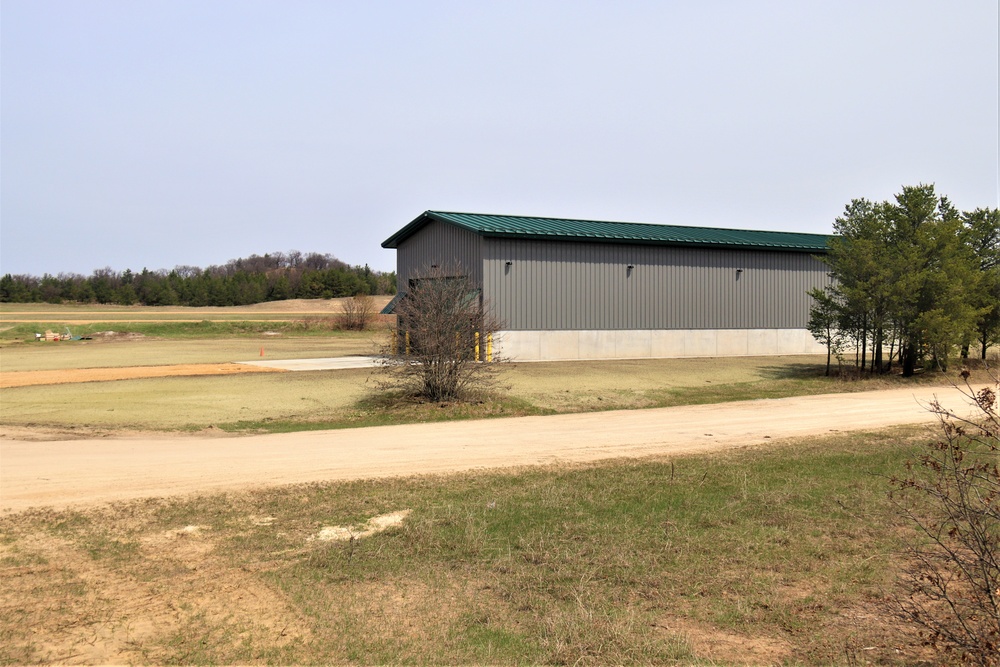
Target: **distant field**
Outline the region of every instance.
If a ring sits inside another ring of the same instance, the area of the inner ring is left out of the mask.
[[[330,317],[342,313],[344,299],[290,300],[269,302],[245,306],[223,307],[185,307],[177,306],[155,307],[84,304],[0,304],[0,326],[11,323],[32,322],[79,324],[96,322],[193,321],[289,321],[311,316],[318,317]],[[382,309],[392,297],[381,295],[373,297],[377,311]]]
[[[0,343],[0,368],[1,372],[206,363],[225,363],[260,359],[262,350],[265,359],[302,359],[372,354],[385,334],[381,331],[349,332],[327,330],[309,335],[281,333],[201,338],[196,336],[177,338],[160,338],[155,335],[129,335],[98,337],[89,341]]]
[[[63,433],[194,430],[215,427],[234,432],[287,431],[423,421],[638,408],[886,388],[903,383],[899,376],[851,381],[823,377],[823,356],[623,360],[511,364],[504,376],[509,392],[471,405],[394,405],[380,402],[376,375],[370,370],[322,371],[236,375],[166,377],[0,388],[3,406],[0,425],[9,435],[12,429],[54,429]],[[221,364],[262,359],[302,359],[374,354],[385,341],[389,324],[383,321],[370,331],[350,332],[331,329],[341,306],[338,300],[299,300],[236,308],[136,308],[68,305],[2,304],[0,309],[0,371],[6,375],[74,369],[96,369],[199,364]],[[92,340],[35,342],[34,331],[62,331],[68,326],[74,334],[91,336]],[[949,377],[933,373],[906,382],[943,383]],[[31,316],[49,324],[14,322]]]

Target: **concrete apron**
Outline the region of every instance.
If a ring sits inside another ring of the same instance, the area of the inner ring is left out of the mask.
[[[290,371],[307,371],[370,368],[375,366],[378,358],[370,356],[349,356],[347,357],[302,359],[256,361],[234,362],[239,364]]]

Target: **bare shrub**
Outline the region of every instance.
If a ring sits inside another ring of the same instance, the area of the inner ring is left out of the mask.
[[[918,528],[919,538],[908,551],[910,567],[903,580],[904,593],[896,600],[905,617],[925,628],[927,642],[967,664],[1000,665],[1000,447],[1000,417],[998,413],[996,381],[993,386],[976,391],[968,384],[961,390],[972,406],[974,414],[967,418],[935,401],[929,407],[940,418],[941,439],[931,445],[915,464],[909,463],[906,477],[893,480],[901,510]]]
[[[400,397],[432,401],[462,401],[473,400],[490,390],[498,388],[498,373],[502,359],[492,352],[493,336],[501,326],[482,299],[481,293],[460,270],[434,269],[411,279],[408,291],[396,306],[397,324],[388,343],[382,351],[379,389],[397,393]]]
[[[369,295],[361,294],[342,301],[341,328],[349,330],[356,330],[361,331],[367,329],[370,325],[376,313],[375,300]]]

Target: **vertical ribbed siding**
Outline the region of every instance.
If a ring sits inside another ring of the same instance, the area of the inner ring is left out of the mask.
[[[827,269],[823,263],[806,253],[753,250],[723,250],[657,246],[492,239],[484,239],[484,295],[490,300],[508,330],[530,330],[805,328],[811,303],[806,291],[828,284]],[[628,264],[635,266],[629,276]]]
[[[432,265],[437,265],[450,273],[459,273],[468,276],[475,286],[482,285],[483,255],[483,237],[469,231],[442,222],[434,221],[429,224],[418,233],[406,239],[397,249],[397,272],[399,288],[404,290],[408,280],[415,274],[428,271]]]

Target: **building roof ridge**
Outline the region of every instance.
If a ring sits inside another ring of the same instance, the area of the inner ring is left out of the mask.
[[[828,237],[832,235],[811,232],[799,232],[783,230],[759,230],[737,227],[726,227],[702,225],[692,225],[669,223],[655,223],[632,221],[601,220],[586,218],[572,218],[548,216],[536,216],[516,214],[492,214],[467,212],[429,210],[424,213],[431,215],[451,215],[490,218],[508,218],[530,220],[541,220],[559,222],[581,222],[588,223],[645,226],[657,228],[671,228],[742,232],[776,234],[800,235]]]
[[[451,224],[483,236],[540,240],[573,240],[594,242],[629,243],[710,247],[743,247],[765,249],[818,252],[825,252],[829,235],[804,232],[777,231],[682,225],[499,214],[470,213],[432,210],[427,210],[384,242],[382,247],[393,248],[433,220]]]

